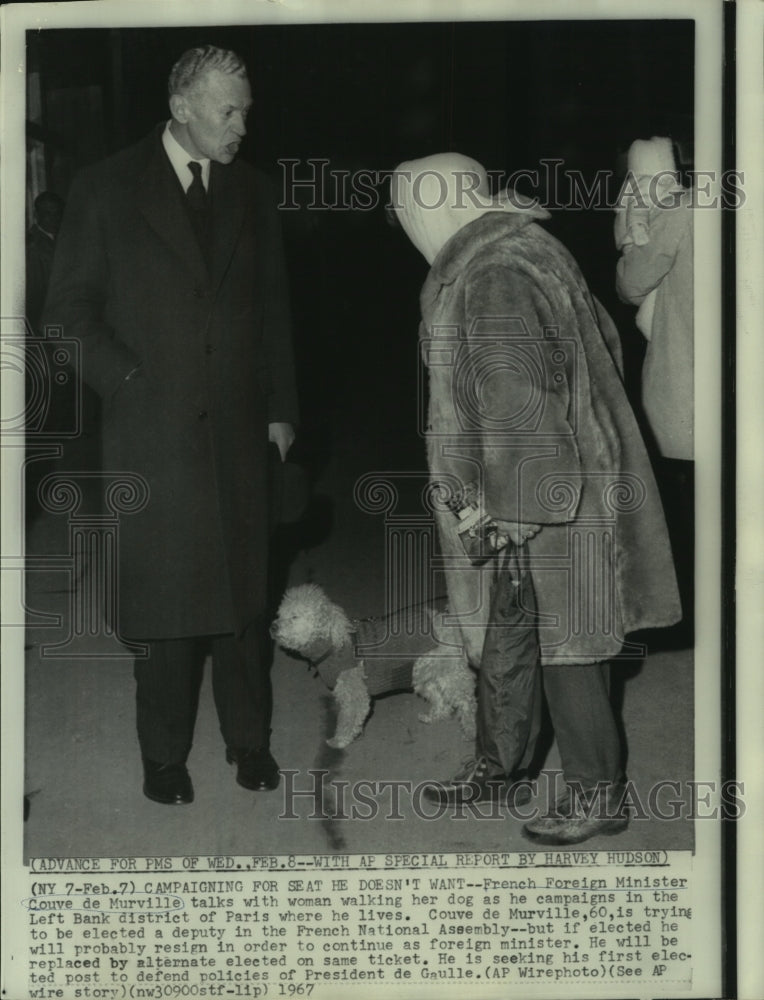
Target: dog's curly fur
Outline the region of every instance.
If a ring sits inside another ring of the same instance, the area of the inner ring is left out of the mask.
[[[371,699],[366,686],[366,678],[363,665],[340,673],[334,689],[334,696],[339,710],[335,733],[327,742],[330,747],[341,749],[353,742],[360,734],[371,707]]]
[[[323,640],[328,640],[333,649],[339,649],[350,643],[353,630],[351,621],[341,608],[329,600],[322,588],[316,584],[308,583],[293,587],[286,591],[279,607],[276,619],[271,627],[271,634],[283,648],[299,652]]]
[[[311,662],[319,663],[318,672],[333,691],[338,709],[336,732],[327,742],[330,747],[343,749],[360,735],[371,707],[370,688],[376,694],[405,687],[412,689],[429,703],[429,711],[419,715],[420,720],[427,723],[445,718],[455,712],[466,738],[475,739],[475,678],[466,661],[456,632],[442,626],[442,616],[436,615],[432,622],[436,645],[412,661],[410,677],[405,670],[391,674],[389,665],[383,666],[378,661],[365,662],[354,656],[355,635],[358,625],[315,584],[304,584],[290,589],[284,595],[276,618],[271,627],[271,636],[284,648],[297,653]],[[400,676],[408,677],[404,686],[400,682]]]

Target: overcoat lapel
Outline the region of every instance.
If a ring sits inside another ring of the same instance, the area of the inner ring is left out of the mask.
[[[183,193],[159,140],[155,144],[144,174],[139,182],[137,196],[138,207],[156,233],[183,261],[202,283],[206,284],[209,279],[204,258],[183,200]]]
[[[211,279],[213,292],[217,290],[225,274],[237,243],[244,219],[244,208],[246,201],[237,172],[233,167],[221,165],[214,162],[211,164],[210,185],[212,216],[213,251],[211,261]]]

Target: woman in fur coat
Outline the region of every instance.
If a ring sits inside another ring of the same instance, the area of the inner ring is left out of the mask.
[[[545,844],[573,843],[626,828],[628,818],[622,806],[624,783],[619,738],[609,698],[609,661],[620,654],[640,655],[625,637],[637,629],[670,625],[679,619],[679,601],[664,517],[649,461],[622,383],[620,343],[612,321],[590,293],[572,255],[537,223],[548,213],[521,203],[513,191],[491,198],[484,167],[465,156],[449,153],[401,164],[393,177],[394,205],[403,229],[431,266],[421,293],[421,347],[429,372],[428,460],[432,481],[453,492],[475,482],[501,537],[516,546],[533,582],[543,685],[562,761],[566,792],[547,810],[524,825],[525,836]],[[451,611],[458,622],[468,659],[479,668],[491,645],[491,678],[496,688],[496,656],[504,649],[505,671],[512,674],[511,641],[502,642],[500,605],[512,592],[500,554],[479,567],[469,561],[455,529],[456,517],[445,503],[436,513]],[[516,768],[529,760],[533,742],[534,683],[515,684],[510,699],[496,691],[527,737],[511,765],[483,753],[493,736],[479,725],[477,760],[443,789],[450,801],[487,799],[498,782],[511,782]]]

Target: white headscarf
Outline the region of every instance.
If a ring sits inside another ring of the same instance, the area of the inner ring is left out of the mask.
[[[490,195],[487,173],[481,164],[467,156],[452,152],[437,154],[417,160],[401,163],[393,174],[391,191],[393,204],[403,229],[431,265],[439,252],[452,236],[467,224],[487,213],[501,211],[522,212],[536,218],[550,218],[547,211],[537,207],[535,202],[524,198],[508,188],[495,197]]]

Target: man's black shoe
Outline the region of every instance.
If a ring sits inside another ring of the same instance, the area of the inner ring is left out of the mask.
[[[144,777],[143,793],[146,797],[155,802],[162,804],[188,804],[194,801],[194,790],[185,763],[173,763],[163,764],[143,757]]]
[[[278,765],[267,747],[250,749],[228,748],[226,752],[227,763],[237,763],[237,770],[236,781],[244,788],[255,791],[276,789],[280,781],[280,775]]]
[[[517,774],[507,775],[491,768],[485,757],[479,757],[467,761],[462,769],[454,778],[447,782],[427,785],[423,794],[428,799],[444,806],[488,802],[497,802],[506,806],[522,806],[531,800],[531,784]]]

